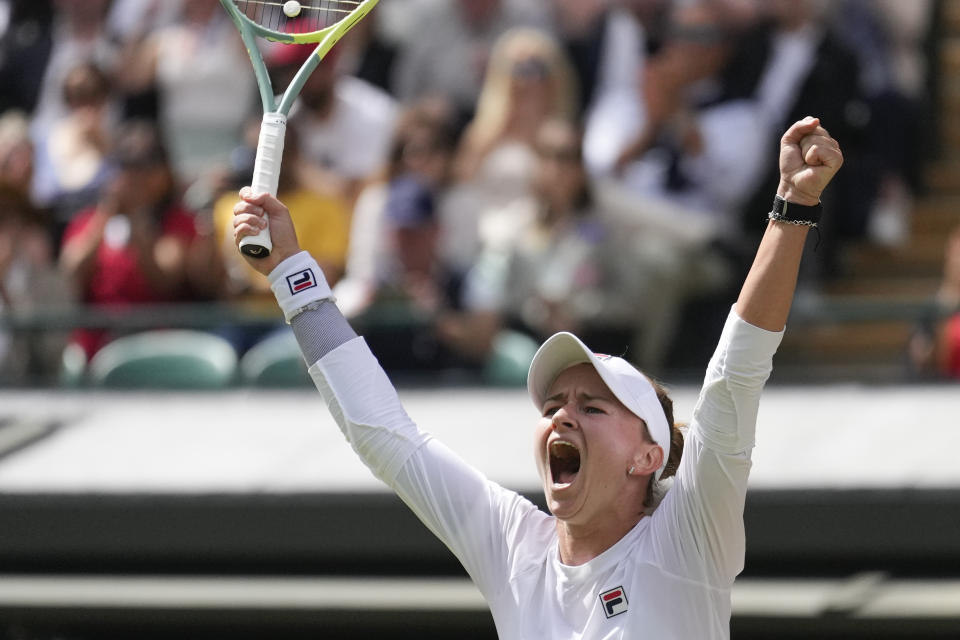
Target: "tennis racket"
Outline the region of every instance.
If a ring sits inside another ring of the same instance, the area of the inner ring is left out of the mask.
[[[258,85],[264,113],[260,131],[251,187],[255,193],[267,192],[276,195],[287,120],[292,105],[307,79],[333,45],[376,5],[377,0],[287,0],[219,0],[235,23],[250,57]],[[256,37],[288,44],[317,44],[315,51],[303,64],[278,100],[275,95],[269,75],[256,41]],[[241,252],[256,259],[268,256],[273,248],[268,227],[257,235],[244,238],[240,244]]]

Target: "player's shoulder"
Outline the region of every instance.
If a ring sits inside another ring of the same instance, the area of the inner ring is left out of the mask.
[[[538,567],[542,565],[551,549],[555,549],[557,538],[555,518],[542,510],[525,497],[509,490],[501,488],[501,494],[496,501],[502,529],[506,542],[515,555],[515,567],[522,571],[526,567]]]

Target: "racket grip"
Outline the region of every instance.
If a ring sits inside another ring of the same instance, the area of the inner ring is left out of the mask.
[[[276,196],[284,144],[284,139],[287,119],[285,115],[280,113],[265,113],[262,120],[251,186],[253,193],[267,193]],[[240,251],[250,257],[259,258],[267,257],[273,249],[269,226],[256,235],[243,238],[240,243]]]

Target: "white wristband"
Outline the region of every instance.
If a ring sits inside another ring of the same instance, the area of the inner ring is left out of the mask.
[[[327,300],[334,301],[331,290],[317,262],[307,251],[301,251],[278,264],[268,276],[271,288],[284,315],[287,324],[308,306]]]

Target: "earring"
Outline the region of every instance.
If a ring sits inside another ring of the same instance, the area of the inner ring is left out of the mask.
[[[635,470],[635,466],[632,466],[628,469],[627,474],[628,476],[632,476]]]

